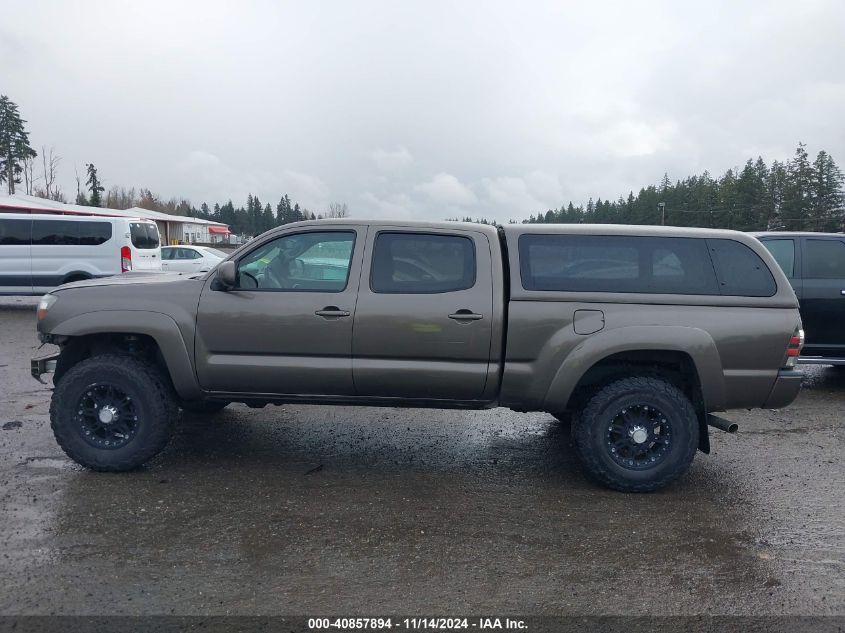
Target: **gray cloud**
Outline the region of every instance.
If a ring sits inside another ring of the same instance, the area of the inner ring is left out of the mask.
[[[429,181],[415,186],[414,190],[427,196],[432,203],[451,208],[456,208],[474,205],[477,201],[475,193],[467,186],[460,182],[458,178],[451,174],[445,173],[439,173]]]
[[[408,149],[403,146],[399,146],[391,150],[380,149],[373,150],[370,154],[375,164],[379,170],[390,172],[397,172],[409,166],[413,161],[413,157]]]
[[[217,0],[198,2],[27,1],[5,7],[0,39],[0,90],[20,105],[35,145],[54,145],[62,156],[64,191],[74,192],[73,164],[97,163],[106,184],[145,186],[166,196],[184,195],[196,203],[244,199],[249,191],[272,203],[284,192],[316,211],[332,200],[346,200],[356,216],[441,218],[461,214],[506,220],[592,196],[613,197],[660,179],[665,170],[674,178],[708,169],[717,173],[759,153],[769,160],[789,157],[799,139],[845,163],[845,128],[839,123],[845,104],[844,4],[838,0],[686,3],[662,2],[424,2],[234,3]]]

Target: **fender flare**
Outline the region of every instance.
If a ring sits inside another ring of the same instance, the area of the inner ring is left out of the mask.
[[[564,410],[572,394],[581,379],[598,362],[616,353],[646,350],[671,351],[685,353],[691,357],[697,372],[706,411],[723,410],[725,400],[725,387],[721,361],[718,350],[711,336],[703,329],[680,326],[644,325],[623,327],[597,333],[588,337],[568,354],[551,383],[545,398],[545,407],[547,411]]]
[[[171,379],[178,395],[184,400],[194,400],[202,398],[202,392],[198,384],[189,352],[176,322],[166,314],[149,311],[125,310],[103,310],[74,316],[52,327],[50,332],[55,335],[72,337],[110,333],[122,333],[148,335],[155,340],[163,357]]]

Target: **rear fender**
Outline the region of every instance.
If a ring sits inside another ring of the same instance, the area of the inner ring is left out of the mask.
[[[554,377],[545,399],[545,411],[564,411],[573,392],[584,375],[598,362],[617,353],[647,350],[683,352],[691,357],[697,370],[705,411],[723,410],[725,401],[725,387],[720,356],[712,337],[705,331],[696,327],[662,326],[633,326],[617,328],[589,336],[568,355]]]

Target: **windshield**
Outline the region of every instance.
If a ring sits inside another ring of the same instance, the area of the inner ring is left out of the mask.
[[[228,255],[228,254],[220,250],[212,248],[205,248],[204,250],[208,253],[216,257],[222,258],[224,259],[229,256]]]
[[[130,229],[131,240],[134,247],[140,249],[154,249],[158,248],[160,244],[159,237],[159,233],[156,225],[152,223],[131,222]]]

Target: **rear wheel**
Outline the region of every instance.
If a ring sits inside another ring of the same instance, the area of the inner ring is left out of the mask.
[[[57,441],[66,454],[81,465],[96,471],[124,471],[138,467],[159,453],[167,443],[171,435],[177,411],[175,396],[168,380],[155,366],[130,356],[106,354],[85,359],[69,369],[54,390],[50,408],[51,426]]]
[[[693,460],[698,445],[698,420],[692,404],[683,392],[668,381],[654,377],[629,377],[610,383],[593,396],[575,418],[572,431],[576,451],[590,476],[599,482],[613,489],[634,492],[648,492],[664,487],[685,473]]]

